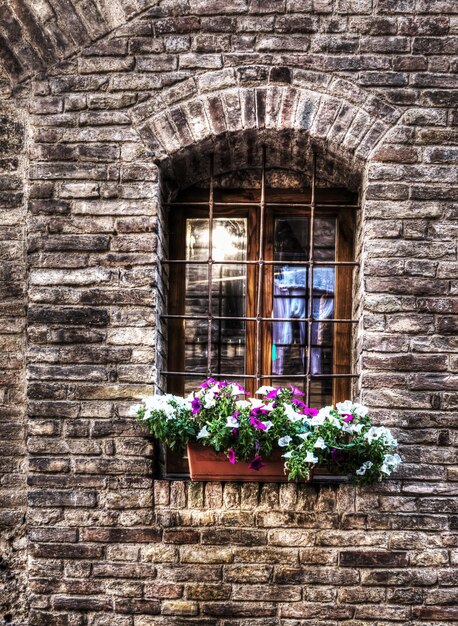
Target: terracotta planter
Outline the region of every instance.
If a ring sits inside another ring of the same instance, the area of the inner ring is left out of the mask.
[[[202,446],[198,444],[190,443],[187,448],[190,472],[191,479],[197,481],[213,481],[264,482],[289,482],[284,472],[284,460],[281,455],[281,451],[277,450],[269,457],[262,460],[267,464],[258,470],[249,469],[248,463],[240,461],[234,464],[230,463],[225,455],[221,453],[217,453],[211,448]]]

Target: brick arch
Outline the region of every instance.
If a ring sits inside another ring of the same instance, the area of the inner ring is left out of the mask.
[[[36,2],[35,0],[7,0],[0,3],[0,75],[6,76],[14,84],[45,70],[50,66],[80,52],[115,29],[129,21],[140,13],[157,4],[155,0],[94,0],[90,3],[83,3],[72,0],[54,3],[53,7],[47,3]]]
[[[309,73],[302,70],[283,68],[265,68],[271,79],[263,83],[243,84],[242,79],[247,73],[246,67],[201,74],[182,86],[178,85],[163,92],[160,101],[156,100],[141,105],[132,111],[133,121],[144,143],[166,176],[186,185],[199,177],[200,170],[208,170],[208,165],[202,164],[210,150],[217,155],[216,171],[235,169],[252,158],[261,140],[274,148],[271,152],[274,163],[300,169],[306,167],[311,146],[327,155],[351,177],[359,177],[371,155],[400,117],[399,110],[342,78],[326,76],[318,87],[308,79]],[[212,85],[222,84],[222,88],[212,91]]]

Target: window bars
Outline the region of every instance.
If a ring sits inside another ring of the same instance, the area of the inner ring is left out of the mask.
[[[208,244],[208,256],[207,260],[163,259],[158,260],[164,265],[207,265],[207,286],[208,308],[206,315],[182,314],[167,313],[160,316],[162,320],[201,320],[207,322],[207,364],[206,371],[179,371],[161,370],[160,374],[165,376],[203,378],[212,376],[222,380],[229,379],[253,380],[257,388],[266,382],[281,379],[295,380],[304,382],[305,400],[308,405],[311,394],[311,383],[313,379],[353,379],[359,376],[350,372],[340,373],[314,373],[312,366],[312,329],[314,323],[330,323],[334,329],[336,324],[357,324],[359,320],[335,317],[322,319],[314,317],[313,307],[314,291],[314,267],[354,267],[360,264],[355,261],[339,261],[334,257],[334,261],[320,261],[315,258],[315,233],[317,208],[336,209],[358,209],[358,205],[340,204],[318,204],[316,199],[317,181],[317,154],[313,152],[310,202],[269,202],[266,198],[266,149],[263,145],[261,166],[250,168],[261,170],[261,181],[260,198],[258,202],[240,201],[242,207],[253,207],[259,211],[257,259],[224,260],[224,265],[255,266],[257,272],[255,303],[255,315],[246,315],[236,318],[242,322],[252,322],[255,326],[255,372],[231,373],[217,372],[212,361],[212,323],[233,320],[232,316],[216,315],[212,314],[213,286],[213,267],[221,262],[213,259],[213,229],[215,217],[215,207],[234,207],[238,203],[233,201],[215,201],[214,187],[215,181],[213,162],[213,155],[210,156],[210,169],[208,201],[183,201],[166,203],[167,209],[193,207],[207,208],[209,225]],[[309,253],[308,261],[287,261],[288,265],[308,268],[308,292],[307,315],[299,321],[307,324],[307,340],[304,367],[302,372],[295,374],[278,374],[262,371],[262,324],[277,322],[296,322],[298,318],[264,316],[263,285],[266,267],[282,264],[282,261],[264,258],[266,208],[284,206],[306,211],[310,221],[308,247]],[[351,293],[347,293],[343,297],[351,299]]]

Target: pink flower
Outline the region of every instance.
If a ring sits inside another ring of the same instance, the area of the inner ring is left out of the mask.
[[[266,465],[262,460],[262,458],[258,455],[251,460],[249,464],[249,469],[258,471],[259,470]]]
[[[314,408],[305,407],[303,410],[305,414],[306,414],[312,417],[318,415],[319,411],[318,409]]]
[[[292,385],[289,385],[290,390],[291,389],[293,396],[304,396],[304,393],[296,387]]]
[[[227,454],[227,457],[229,461],[231,464],[235,464],[237,461],[236,457],[236,453],[234,449],[232,448],[230,448]]]
[[[350,414],[345,414],[345,417],[343,419],[344,422],[350,422],[354,420],[354,416]]]
[[[263,422],[256,418],[257,417],[252,416],[251,418],[250,416],[250,423],[256,428],[260,430],[266,430],[266,426]]]

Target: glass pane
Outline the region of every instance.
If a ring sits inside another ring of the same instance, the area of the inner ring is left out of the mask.
[[[336,219],[332,217],[315,217],[314,242],[314,257],[316,261],[335,261],[336,242]]]
[[[247,253],[247,220],[243,218],[215,218],[213,225],[212,257],[214,261],[212,268],[212,316],[235,318],[227,320],[217,320],[213,322],[211,365],[214,375],[220,372],[244,374],[245,370],[245,355],[246,333],[245,323],[238,318],[246,316],[246,265],[226,264],[225,261],[245,261]],[[185,315],[191,315],[196,318],[204,316],[205,319],[187,320],[185,334],[185,372],[207,371],[208,329],[209,300],[208,295],[208,265],[204,265],[186,265],[186,274]],[[196,218],[187,220],[186,239],[186,257],[188,261],[207,260],[209,256],[209,219]],[[186,388],[195,386],[197,379],[190,379],[185,383]]]
[[[280,262],[291,261],[307,261],[309,258],[309,218],[301,217],[291,217],[289,218],[279,218],[275,220],[274,237],[274,259]]]
[[[276,375],[298,374],[307,371],[307,357],[309,302],[309,266],[288,265],[288,261],[305,261],[309,259],[308,246],[309,218],[280,218],[275,220],[274,261],[284,261],[274,266],[273,303],[273,317],[282,319],[273,323],[272,334],[272,373]],[[332,373],[333,340],[332,323],[326,323],[322,321],[334,318],[335,267],[313,266],[313,298],[312,317],[321,323],[312,323],[312,333],[310,351],[310,370],[312,374],[321,374]],[[316,260],[335,261],[335,245],[336,227],[335,218],[317,218],[315,223],[314,246]]]

